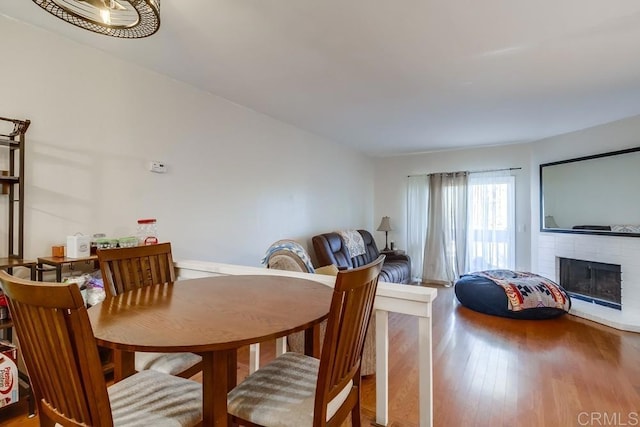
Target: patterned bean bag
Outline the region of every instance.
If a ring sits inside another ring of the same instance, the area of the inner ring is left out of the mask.
[[[568,312],[571,307],[570,297],[562,287],[548,279],[532,273],[507,270],[488,270],[463,275],[455,284],[455,293],[458,300],[463,306],[482,313],[510,318],[536,320],[547,319],[559,316]]]

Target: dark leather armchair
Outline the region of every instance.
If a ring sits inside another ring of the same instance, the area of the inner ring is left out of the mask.
[[[332,264],[336,265],[340,269],[347,269],[361,266],[372,262],[376,260],[380,253],[371,234],[365,230],[358,230],[364,240],[365,248],[365,254],[351,258],[348,250],[343,244],[342,239],[338,233],[334,232],[317,235],[312,238],[313,245],[318,265],[322,266]],[[411,262],[409,256],[404,254],[394,254],[388,253],[379,276],[381,281],[396,283],[407,284],[411,282]]]

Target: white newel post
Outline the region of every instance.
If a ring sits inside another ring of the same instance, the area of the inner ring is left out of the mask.
[[[388,351],[389,347],[388,332],[388,312],[383,310],[376,310],[375,316],[376,326],[376,423],[385,426],[388,424]]]
[[[253,373],[259,369],[260,357],[260,343],[250,344],[249,353],[249,374]]]
[[[428,317],[419,317],[419,338],[419,397],[420,419],[420,426],[433,426],[433,380],[432,375],[433,371],[432,360],[432,320],[430,316]]]
[[[287,352],[287,341],[286,337],[276,338],[276,357],[281,355]]]

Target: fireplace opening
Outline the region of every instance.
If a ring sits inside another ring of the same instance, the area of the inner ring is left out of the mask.
[[[573,259],[559,257],[559,274],[560,284],[572,297],[616,309],[621,311],[621,267],[620,265]]]

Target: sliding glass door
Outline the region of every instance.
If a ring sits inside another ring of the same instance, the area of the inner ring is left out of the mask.
[[[506,172],[474,173],[469,175],[467,231],[467,257],[466,268],[467,272],[495,269],[515,269],[515,177]]]

